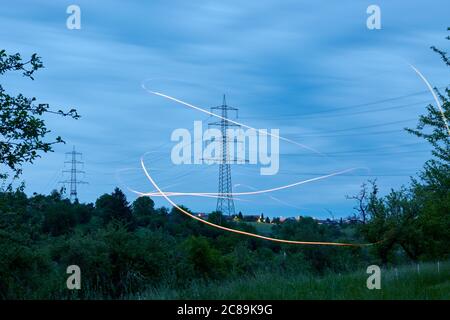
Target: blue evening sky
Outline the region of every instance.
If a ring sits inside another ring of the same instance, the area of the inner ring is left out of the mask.
[[[408,64],[414,65],[438,88],[449,84],[448,69],[429,48],[432,44],[447,49],[446,29],[449,25],[449,1],[274,1],[25,1],[17,0],[1,6],[0,15],[0,47],[11,53],[20,52],[25,57],[35,52],[43,58],[45,68],[38,73],[34,82],[11,74],[1,78],[2,84],[10,92],[34,96],[58,109],[75,107],[82,116],[78,121],[47,116],[48,126],[54,135],[61,135],[68,144],[55,146],[55,153],[46,154],[32,165],[25,166],[23,175],[28,193],[48,193],[68,176],[63,175],[65,155],[74,145],[83,155],[85,175],[78,177],[90,183],[79,187],[79,200],[90,202],[117,186],[125,191],[130,201],[137,196],[128,190],[153,191],[139,166],[140,156],[149,151],[144,159],[156,181],[167,191],[198,192],[217,192],[218,165],[172,165],[170,158],[172,131],[177,128],[192,129],[194,120],[211,121],[206,115],[148,93],[142,88],[142,84],[206,109],[220,104],[224,92],[229,104],[239,108],[239,121],[253,127],[264,129],[280,128],[280,135],[311,147],[326,155],[320,155],[280,141],[280,172],[275,176],[260,176],[258,165],[232,165],[232,180],[236,193],[271,188],[349,168],[361,168],[350,173],[263,195],[238,197],[235,208],[246,214],[264,214],[274,216],[310,215],[316,217],[345,217],[352,213],[353,202],[344,197],[357,193],[363,181],[376,178],[383,194],[408,183],[431,155],[427,144],[403,131],[404,127],[415,125],[417,118],[434,99]],[[175,199],[198,213],[215,210],[215,199],[180,197]],[[74,3],[81,7],[81,30],[68,30],[66,7]],[[380,5],[382,30],[368,30],[366,8],[372,4]],[[169,204],[163,199],[155,199],[158,206]]]

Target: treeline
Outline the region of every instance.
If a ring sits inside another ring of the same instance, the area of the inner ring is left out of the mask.
[[[417,259],[448,259],[449,250],[445,243],[449,233],[442,225],[430,231],[431,237],[420,247],[424,252],[415,256],[409,256],[413,241],[421,241],[417,234],[437,225],[428,215],[442,215],[440,210],[434,211],[438,204],[425,212],[427,216],[416,219],[410,224],[390,225],[395,222],[390,206],[383,209],[384,220],[377,215],[367,217],[367,221],[356,225],[346,224],[319,224],[311,217],[272,225],[272,236],[291,240],[345,242],[383,241],[371,247],[296,246],[280,244],[222,231],[205,225],[186,216],[175,209],[155,208],[153,201],[147,197],[142,197],[129,204],[123,192],[117,188],[110,194],[103,194],[94,204],[72,203],[56,191],[48,195],[35,195],[28,197],[21,191],[0,193],[0,297],[4,299],[21,298],[42,298],[46,299],[75,298],[120,298],[138,294],[150,288],[186,289],[194,282],[215,282],[260,274],[311,275],[324,275],[330,273],[340,273],[365,268],[370,264],[392,263],[398,264]],[[82,290],[69,291],[66,286],[66,269],[70,264],[79,266],[82,273]],[[208,215],[209,221],[237,229],[257,233],[254,227],[246,223],[224,219],[218,211]],[[390,195],[383,200],[378,199],[379,211],[382,206],[400,202]]]
[[[21,191],[0,193],[0,297],[5,298],[67,298],[73,295],[82,298],[108,297],[117,298],[136,293],[149,287],[159,287],[182,288],[197,280],[210,281],[251,275],[260,272],[305,273],[322,274],[331,271],[341,272],[352,269],[372,258],[363,250],[350,248],[284,246],[266,241],[233,234],[212,228],[192,219],[173,209],[155,208],[152,200],[147,197],[138,198],[130,206],[121,190],[115,189],[113,193],[103,195],[93,204],[72,203],[56,191],[47,196],[39,195],[28,197]],[[277,237],[315,241],[336,241],[348,239],[339,226],[318,225],[313,219],[307,218],[300,221],[291,221],[273,226],[273,235]],[[81,269],[83,290],[74,293],[66,289],[66,268],[70,265],[78,265]],[[255,228],[245,223],[226,221],[216,212],[209,215],[208,220],[231,227],[256,233]]]

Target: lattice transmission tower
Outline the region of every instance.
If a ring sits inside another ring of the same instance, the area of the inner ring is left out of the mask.
[[[210,112],[220,111],[220,120],[215,122],[209,123],[210,126],[219,126],[222,136],[220,142],[220,153],[218,158],[219,164],[219,177],[218,194],[216,210],[225,215],[235,215],[235,209],[232,192],[231,169],[230,163],[233,162],[230,156],[229,143],[233,142],[228,139],[227,129],[230,127],[239,127],[239,125],[233,123],[228,120],[228,111],[235,112],[237,117],[238,109],[227,105],[225,94],[223,97],[223,102],[221,106],[212,107]]]
[[[83,165],[83,162],[78,160],[78,157],[82,158],[82,153],[76,151],[74,146],[72,152],[66,152],[66,156],[71,156],[71,161],[65,161],[65,164],[71,164],[70,170],[63,170],[63,173],[70,173],[70,178],[59,182],[64,185],[69,184],[70,188],[70,195],[69,197],[72,202],[78,199],[77,190],[77,184],[87,184],[87,182],[78,179],[78,174],[83,174],[86,172],[78,169],[78,165]]]

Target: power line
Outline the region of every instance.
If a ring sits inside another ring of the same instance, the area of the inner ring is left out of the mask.
[[[365,107],[403,99],[415,96],[429,93],[429,91],[421,91],[405,95],[373,101],[344,107],[338,107],[325,110],[316,111],[308,113],[298,114],[299,113],[291,114],[287,114],[275,116],[270,115],[268,116],[262,116],[244,117],[244,119],[256,119],[260,118],[281,119],[286,117],[290,118],[295,117],[308,117],[308,118],[312,115],[327,113],[332,113],[341,111],[345,111],[351,109],[357,109]],[[425,101],[409,104],[400,105],[386,108],[370,110],[359,112],[356,114],[363,113],[367,113],[388,110],[407,107],[420,104],[429,103],[430,99]],[[353,113],[347,113],[338,115],[348,115]],[[437,89],[442,89],[447,86],[442,86]]]
[[[385,174],[356,174],[348,173],[337,175],[336,174],[335,178],[342,177],[406,177],[413,176],[418,173],[416,172],[417,173],[403,174],[396,173],[392,174],[389,173]],[[322,176],[330,173],[310,173],[290,171],[285,171],[287,172],[281,172],[277,174],[284,175],[298,175],[317,176]]]
[[[281,120],[285,119],[290,120],[306,119],[323,118],[337,117],[346,116],[350,116],[354,115],[359,114],[373,113],[383,111],[398,109],[419,105],[423,105],[431,102],[429,101],[431,100],[421,101],[421,102],[405,104],[394,106],[375,109],[365,110],[361,111],[341,113],[333,114],[327,114],[330,113],[336,113],[336,111],[332,110],[317,111],[315,112],[300,114],[283,115],[275,116],[268,116],[272,120]],[[251,119],[250,117],[246,119]]]
[[[423,153],[429,153],[432,151],[430,150],[410,150],[408,151],[384,152],[376,153],[355,153],[351,152],[347,153],[327,153],[327,155],[333,155],[333,157],[349,157],[351,156],[352,158],[357,157],[362,157],[383,156],[387,156],[403,154],[407,154],[416,153],[416,154]],[[313,154],[282,154],[286,156],[301,157],[317,157],[321,155]]]
[[[393,130],[378,131],[370,132],[351,133],[347,134],[322,134],[312,135],[314,134],[308,135],[293,135],[291,136],[295,138],[324,137],[344,137],[357,136],[378,135],[393,133],[397,133],[401,132],[405,133],[405,130],[401,129],[397,129]]]
[[[411,118],[409,119],[401,120],[389,122],[384,122],[370,125],[354,127],[341,129],[333,130],[326,130],[326,134],[332,133],[336,133],[348,131],[365,129],[370,128],[374,128],[378,127],[389,126],[395,124],[403,123],[413,121],[418,119],[416,118]],[[309,134],[301,134],[297,136],[307,137],[310,136]],[[310,135],[312,136],[316,136],[315,134]]]
[[[328,152],[323,152],[328,155],[329,154],[349,153],[365,151],[390,149],[393,148],[397,148],[413,146],[420,146],[429,145],[425,142],[416,142],[414,143],[410,143],[397,145],[381,146],[373,147],[369,148],[357,149],[344,150]],[[283,155],[287,155],[286,153]]]

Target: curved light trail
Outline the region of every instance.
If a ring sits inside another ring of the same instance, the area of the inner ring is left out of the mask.
[[[163,93],[150,90],[146,88],[144,84],[142,84],[142,88],[149,93],[168,99],[193,109],[209,115],[234,124],[245,128],[255,130],[259,133],[265,135],[271,136],[276,138],[290,143],[311,151],[322,156],[326,156],[326,155],[315,149],[287,138],[282,137],[262,130],[258,129],[252,127],[236,121],[226,118],[216,114],[204,109],[181,100]]]
[[[256,234],[226,227],[207,221],[196,216],[180,207],[174,202],[170,198],[158,185],[151,176],[145,166],[143,158],[141,158],[141,165],[144,172],[148,179],[154,187],[171,205],[181,212],[189,217],[207,225],[226,231],[234,233],[248,236],[265,240],[281,243],[291,244],[306,245],[318,245],[331,246],[354,247],[361,247],[374,245],[372,243],[364,244],[351,243],[329,242],[302,241],[279,239]]]
[[[239,196],[246,195],[255,195],[259,194],[272,192],[290,188],[300,185],[315,181],[321,180],[356,170],[357,168],[352,168],[329,174],[304,180],[289,184],[269,189],[260,190],[245,192],[233,192],[233,196],[235,195]],[[202,192],[165,192],[166,195],[171,196],[207,196],[220,197],[218,193]],[[160,192],[156,192],[144,193],[139,192],[140,195],[145,196],[164,196]]]
[[[410,67],[416,72],[426,85],[429,90],[433,96],[434,99],[438,107],[440,112],[445,126],[449,135],[450,135],[450,128],[448,124],[448,122],[445,116],[445,113],[439,100],[436,94],[431,85],[425,77],[417,68],[410,64]]]
[[[202,219],[192,214],[180,207],[170,199],[170,196],[193,196],[217,198],[222,197],[218,193],[202,192],[164,192],[153,179],[145,166],[143,158],[141,158],[141,165],[147,178],[158,192],[145,193],[137,191],[131,190],[141,196],[162,196],[172,205],[182,213],[200,222],[213,227],[230,232],[270,241],[289,244],[312,245],[343,246],[351,246],[355,247],[370,246],[377,243],[358,244],[354,243],[326,242],[302,241],[279,239],[238,230],[218,225]],[[209,111],[160,92],[150,90],[142,83],[143,89],[149,93],[168,99],[193,109],[240,126],[249,129],[255,130],[260,133],[285,141],[323,156],[328,156],[315,149],[292,140],[261,130],[257,129],[236,121],[220,116]],[[358,168],[353,168],[297,182],[291,184],[269,189],[244,192],[233,193],[233,195],[253,195],[267,193],[285,189],[310,182],[316,181],[352,171]],[[409,65],[419,76],[424,82],[431,93],[438,107],[447,131],[450,136],[450,129],[444,111],[438,98],[431,85],[422,73],[415,66]]]
[[[142,156],[141,165],[145,174],[157,192],[143,193],[136,192],[144,196],[162,196],[174,207],[182,213],[200,222],[215,228],[234,233],[275,242],[290,244],[305,245],[342,246],[340,247],[361,247],[374,245],[374,243],[359,244],[355,243],[327,242],[311,241],[303,241],[280,239],[261,235],[225,227],[205,220],[192,214],[180,207],[170,199],[170,196],[180,195],[184,195],[206,197],[222,197],[216,193],[194,193],[172,192],[165,192],[161,189],[148,172],[146,168]],[[148,89],[142,84],[143,89],[147,92],[181,104],[190,108],[240,126],[245,128],[254,130],[265,135],[271,136],[311,151],[317,154],[327,157],[328,156],[310,147],[287,138],[254,128],[244,124],[221,116],[204,109],[163,93],[154,91]],[[270,189],[246,192],[233,193],[233,195],[252,195],[259,194],[281,190],[289,188],[309,182],[325,179],[334,176],[355,170],[357,168],[352,168],[338,172],[297,182],[291,184]]]

